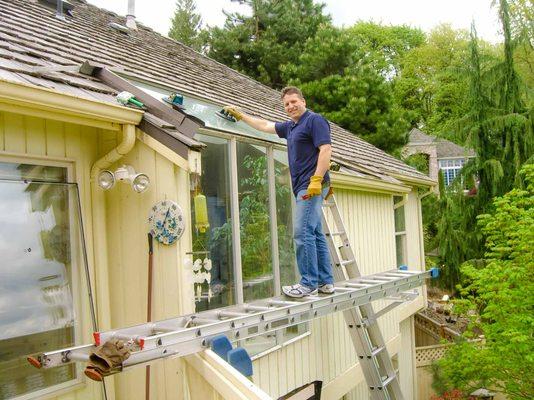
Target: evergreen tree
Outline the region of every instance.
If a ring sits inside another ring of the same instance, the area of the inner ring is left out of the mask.
[[[284,79],[302,89],[310,108],[383,150],[392,153],[406,143],[409,129],[409,117],[404,110],[397,106],[392,92],[392,79],[397,75],[401,57],[413,47],[421,44],[425,36],[419,30],[400,26],[387,27],[371,23],[361,22],[348,29],[322,25],[313,38],[308,39],[297,61],[285,64],[282,68]]]
[[[458,281],[460,264],[468,260],[483,259],[483,235],[476,223],[476,216],[491,211],[492,200],[516,187],[523,185],[519,172],[524,164],[531,162],[534,147],[533,118],[534,110],[525,103],[528,93],[514,68],[513,51],[515,44],[511,35],[507,0],[499,0],[499,15],[502,23],[505,41],[503,46],[504,54],[503,60],[495,65],[484,65],[480,55],[476,33],[473,27],[470,45],[469,76],[470,80],[469,103],[469,113],[457,123],[457,127],[476,154],[476,158],[465,166],[460,177],[442,196],[441,218],[438,227],[441,261],[451,272],[444,275],[449,278],[445,283],[452,289]],[[465,196],[463,192],[465,183],[474,176],[478,179],[478,186],[476,195],[472,197]],[[464,239],[459,240],[457,233]]]
[[[194,0],[176,0],[176,9],[171,23],[171,27],[169,31],[168,36],[198,51],[200,51],[202,47],[202,40],[200,36],[200,30],[202,22],[200,15],[196,13],[196,5]]]
[[[208,30],[208,56],[261,82],[274,88],[280,88],[285,85],[281,75],[281,66],[287,63],[296,62],[308,38],[314,37],[319,27],[323,24],[330,24],[330,16],[323,14],[324,4],[314,4],[313,0],[231,0],[249,6],[252,12],[251,17],[238,13],[226,14],[227,18],[223,28],[213,27]]]

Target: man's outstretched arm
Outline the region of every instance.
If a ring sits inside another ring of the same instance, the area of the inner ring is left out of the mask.
[[[275,123],[267,120],[251,116],[247,114],[242,111],[237,107],[233,106],[227,106],[223,109],[237,120],[241,120],[253,128],[266,133],[276,134],[275,127]]]

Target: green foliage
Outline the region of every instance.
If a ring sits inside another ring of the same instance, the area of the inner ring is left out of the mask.
[[[493,199],[509,191],[514,187],[522,187],[523,183],[519,174],[522,165],[528,162],[534,151],[533,115],[534,110],[525,103],[525,87],[515,69],[513,59],[514,42],[511,37],[507,1],[501,0],[499,8],[505,39],[502,61],[495,63],[485,63],[479,48],[476,34],[473,28],[468,66],[470,84],[467,100],[469,108],[465,116],[457,121],[456,126],[457,130],[475,152],[477,157],[465,166],[459,179],[446,191],[441,191],[440,208],[440,219],[438,223],[438,236],[441,260],[444,266],[443,282],[452,290],[459,279],[459,267],[463,262],[482,258],[484,250],[483,245],[483,235],[475,221],[477,215],[491,212]],[[476,195],[472,197],[463,195],[464,183],[477,176],[478,186]]]
[[[401,60],[402,75],[395,81],[394,91],[396,100],[404,108],[411,111],[411,123],[422,127],[430,134],[452,139],[455,131],[450,127],[450,122],[461,117],[467,110],[466,98],[468,89],[468,77],[465,72],[465,64],[468,57],[468,33],[460,30],[454,30],[448,25],[439,25],[431,31],[425,43],[412,49],[404,55]]]
[[[252,157],[248,155],[244,157],[243,166],[245,170],[250,171],[250,177],[244,178],[240,186],[245,189],[241,192],[239,209],[240,225],[242,274],[245,281],[256,277],[272,274],[269,209],[266,157]],[[214,246],[218,246],[221,241],[226,242],[231,240],[231,220],[223,225],[213,230],[214,240]],[[290,190],[288,186],[276,185],[277,204],[283,204],[287,200]],[[286,225],[278,222],[278,230],[279,240],[291,240],[291,233]],[[293,256],[292,248],[283,246],[280,250],[281,266],[285,260],[291,260]],[[277,175],[281,174],[280,167],[274,167]]]
[[[194,0],[176,0],[176,9],[171,24],[168,36],[200,52],[202,45],[202,41],[200,33],[201,21],[200,15],[196,13],[196,5]]]
[[[461,289],[462,299],[455,304],[458,311],[474,316],[466,337],[471,339],[476,331],[483,331],[485,338],[483,343],[464,341],[455,345],[439,363],[442,382],[447,382],[449,388],[459,388],[468,391],[482,386],[504,393],[511,399],[534,399],[534,384],[531,378],[531,373],[534,367],[534,295],[534,229],[534,164],[528,164],[520,171],[526,183],[526,189],[517,188],[493,201],[495,212],[479,216],[479,225],[486,238],[485,244],[484,269],[474,262],[467,262],[461,267],[466,282]]]
[[[314,4],[313,0],[238,0],[242,4],[250,6],[252,16],[248,16],[237,13],[228,14],[224,28],[210,28],[208,34],[208,56],[257,80],[274,88],[281,88],[284,83],[281,76],[281,66],[297,60],[308,38],[314,37],[320,25],[325,24],[330,24],[330,16],[323,14],[324,4]]]
[[[408,51],[422,42],[424,37],[420,30],[404,27],[388,27],[370,23],[361,22],[348,29],[321,26],[316,35],[307,41],[302,52],[297,61],[288,63],[283,68],[284,78],[302,89],[309,105],[314,111],[322,113],[327,118],[382,149],[392,153],[406,143],[410,117],[402,108],[398,107],[393,96],[392,81],[399,72],[401,57]]]
[[[417,153],[404,158],[403,160],[405,163],[415,168],[426,175],[430,174],[429,173],[429,158],[427,154],[421,153]]]

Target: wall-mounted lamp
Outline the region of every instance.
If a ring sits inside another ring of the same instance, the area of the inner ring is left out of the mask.
[[[141,193],[147,190],[150,184],[150,179],[145,173],[136,173],[133,167],[128,165],[124,165],[118,168],[114,173],[108,170],[101,171],[98,176],[98,184],[102,189],[107,190],[111,189],[115,184],[116,181],[130,184],[135,192]]]

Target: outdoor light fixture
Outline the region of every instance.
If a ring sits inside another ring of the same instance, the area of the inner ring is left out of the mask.
[[[141,193],[148,189],[150,182],[149,177],[143,173],[136,173],[133,167],[128,165],[124,165],[118,168],[114,173],[108,170],[101,171],[98,177],[98,184],[102,189],[107,190],[111,189],[117,181],[130,184],[135,192]]]

